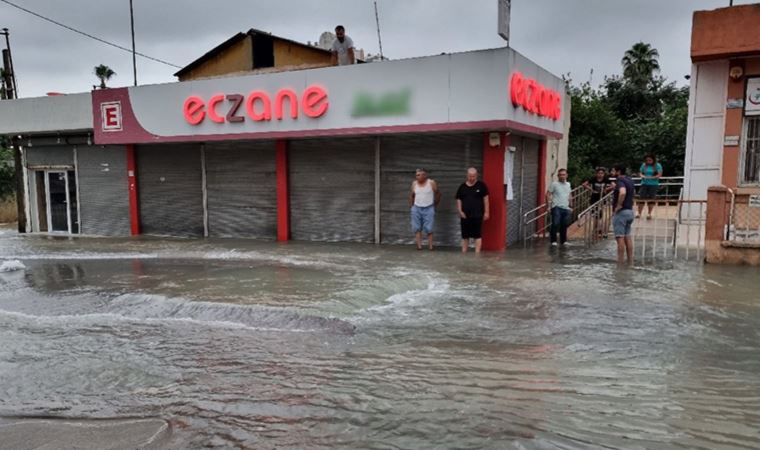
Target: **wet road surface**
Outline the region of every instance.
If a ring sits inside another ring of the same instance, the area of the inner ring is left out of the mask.
[[[23,236],[0,230],[0,261],[20,261],[26,269],[0,272],[0,418],[90,419],[157,418],[171,424],[171,448],[373,448],[648,449],[669,448],[748,449],[760,446],[760,269],[662,262],[625,269],[615,265],[613,248],[512,251],[501,255],[463,256],[454,251],[417,252],[410,248],[344,244],[268,243],[230,240],[208,241],[153,239],[76,239]]]

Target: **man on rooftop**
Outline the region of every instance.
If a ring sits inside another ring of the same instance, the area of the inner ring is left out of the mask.
[[[332,65],[348,65],[355,64],[354,44],[351,38],[345,34],[345,27],[339,24],[335,29],[337,39],[333,42],[332,49]]]

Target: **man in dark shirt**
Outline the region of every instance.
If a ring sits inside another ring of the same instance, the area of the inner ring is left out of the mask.
[[[596,169],[595,176],[583,182],[583,186],[591,192],[591,204],[598,202],[608,191],[608,187],[612,184],[607,176],[605,168],[600,167]]]
[[[476,253],[480,253],[482,245],[482,222],[489,220],[489,194],[487,186],[483,182],[478,180],[478,171],[474,168],[469,168],[467,172],[467,179],[459,188],[456,195],[457,207],[460,217],[462,237],[462,252],[466,253],[469,247],[470,239],[475,239],[475,249]]]
[[[634,219],[633,207],[635,191],[633,182],[626,175],[626,170],[625,166],[619,164],[614,167],[611,176],[616,177],[614,203],[614,214],[612,219],[615,236],[617,243],[617,248],[618,262],[633,262],[632,226]]]

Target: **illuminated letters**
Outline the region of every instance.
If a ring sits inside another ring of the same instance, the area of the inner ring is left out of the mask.
[[[302,108],[308,117],[315,118],[322,116],[327,110],[329,106],[329,102],[327,100],[327,94],[324,89],[316,86],[311,86],[304,91],[302,102]]]
[[[183,111],[184,117],[187,123],[194,126],[202,124],[207,116],[210,121],[218,124],[231,123],[240,123],[248,120],[256,122],[270,122],[273,117],[277,120],[283,120],[287,115],[293,120],[297,120],[300,112],[312,119],[320,118],[329,110],[328,92],[320,86],[312,85],[305,89],[300,99],[294,90],[285,88],[278,91],[275,96],[273,105],[270,94],[261,90],[255,90],[246,96],[239,94],[214,94],[207,102],[202,98],[195,95],[190,96],[184,101]],[[245,115],[241,114],[240,109],[245,102]],[[224,108],[228,110],[222,115]],[[227,100],[226,107],[223,100]],[[286,101],[288,106],[286,112]],[[272,110],[274,106],[274,115]]]
[[[247,105],[246,103],[248,115],[253,121],[267,121],[271,120],[271,101],[268,95],[262,91],[254,91],[248,96]],[[256,104],[256,100],[260,100],[263,106],[263,110],[261,113],[257,113],[255,108]]]
[[[219,116],[216,111],[216,105],[224,100],[225,96],[223,94],[219,95],[215,95],[210,98],[207,106],[208,112],[208,116],[210,120],[216,123],[224,123],[225,118],[223,116]]]
[[[512,103],[515,107],[522,107],[525,111],[557,121],[561,118],[561,111],[562,95],[559,93],[542,85],[535,80],[526,78],[519,72],[515,72],[512,77],[510,83],[510,96]]]
[[[186,121],[192,125],[198,125],[203,121],[205,117],[205,113],[204,109],[205,105],[203,100],[197,96],[189,96],[184,103],[184,116]]]

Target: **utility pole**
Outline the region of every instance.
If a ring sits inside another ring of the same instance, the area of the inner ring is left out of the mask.
[[[133,6],[133,0],[129,0],[130,12],[131,29],[132,51],[133,66],[134,86],[138,86],[137,77],[136,57],[135,40],[134,15]]]
[[[15,75],[9,38],[9,32],[8,28],[2,28],[0,35],[5,35],[6,47],[2,52],[2,61],[5,71],[6,93],[7,99],[11,99],[18,98],[18,93]]]
[[[379,16],[378,12],[377,1],[374,1],[374,6],[376,21],[378,39],[380,56],[380,61],[384,60],[382,43],[381,36],[380,27]]]
[[[21,234],[26,232],[27,219],[25,205],[25,192],[23,180],[23,176],[22,157],[19,143],[16,136],[10,136],[9,143],[13,150],[15,181],[16,198],[18,222],[18,230]],[[18,98],[18,92],[12,58],[8,28],[2,28],[0,35],[5,35],[6,48],[2,50],[2,57],[5,74],[6,98],[9,100]]]

